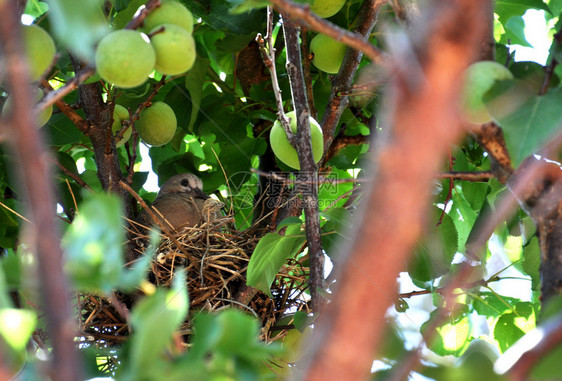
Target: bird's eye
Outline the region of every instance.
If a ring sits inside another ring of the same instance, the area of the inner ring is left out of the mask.
[[[183,179],[180,184],[185,187],[189,186],[189,181],[187,179]]]

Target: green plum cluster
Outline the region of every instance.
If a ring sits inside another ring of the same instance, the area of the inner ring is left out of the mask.
[[[143,31],[148,33],[149,38],[140,31],[128,30],[118,30],[109,34],[101,40],[96,50],[95,59],[97,71],[101,78],[121,88],[131,88],[139,86],[146,81],[151,72],[155,69],[166,75],[177,75],[185,72],[193,66],[196,56],[195,42],[192,36],[193,26],[193,18],[190,11],[180,3],[174,0],[163,0],[160,6],[151,12],[144,21]]]

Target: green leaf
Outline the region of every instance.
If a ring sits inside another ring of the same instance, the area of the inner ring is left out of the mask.
[[[505,351],[525,334],[515,323],[516,316],[514,313],[508,313],[501,316],[496,323],[494,330],[494,337],[498,343],[503,353]]]
[[[560,113],[560,105],[562,102],[562,89],[557,88],[544,95],[534,97],[519,107],[512,113],[499,119],[498,122],[503,128],[507,146],[514,165],[517,166],[528,156],[536,152],[559,130],[562,122],[562,113]],[[491,114],[495,117],[494,113]]]
[[[186,75],[185,80],[185,86],[189,93],[191,106],[191,115],[189,124],[187,127],[187,131],[192,131],[196,120],[200,110],[204,83],[205,83],[207,70],[209,69],[210,63],[209,59],[198,58],[193,66]]]
[[[230,12],[234,14],[238,14],[248,12],[252,10],[266,7],[270,4],[268,0],[227,0],[232,6]]]
[[[507,312],[511,312],[515,310],[515,306],[519,300],[515,298],[503,296],[492,292],[481,292],[473,296],[474,298],[472,305],[475,311],[480,315],[488,317],[497,317]]]
[[[529,275],[532,280],[532,291],[540,291],[540,267],[541,257],[539,245],[537,237],[535,235],[523,248],[523,262],[522,266],[525,273]]]
[[[412,278],[421,282],[427,282],[449,272],[453,258],[457,250],[458,238],[457,229],[450,216],[445,213],[441,224],[437,227],[434,226],[439,219],[443,210],[433,206],[430,221],[430,225],[427,229],[427,233],[423,238],[418,241],[415,254],[409,266],[409,273]]]
[[[131,323],[135,332],[132,338],[130,367],[141,376],[146,372],[151,373],[155,359],[161,356],[167,345],[171,343],[174,332],[184,320],[188,312],[189,300],[184,270],[174,273],[173,287],[169,290],[157,289],[155,293],[142,300],[136,305],[131,314]]]
[[[37,317],[33,311],[11,308],[0,309],[0,335],[11,348],[13,351],[24,351],[29,340],[36,326]]]
[[[35,18],[36,18],[42,15],[48,11],[49,9],[48,5],[44,2],[43,2],[36,0],[30,0],[29,2],[28,0],[25,8],[24,13],[30,15]]]
[[[84,59],[89,61],[93,60],[95,46],[109,31],[102,9],[103,0],[84,0],[80,1],[70,0],[47,0],[51,10],[49,14],[57,39],[72,51]]]
[[[79,213],[66,233],[63,239],[63,244],[67,257],[65,268],[73,279],[77,288],[85,290],[92,290],[109,292],[118,286],[124,262],[123,257],[123,244],[125,238],[121,213],[122,208],[120,200],[116,195],[102,194],[92,194],[79,206]]]
[[[233,34],[248,34],[251,32],[259,32],[265,18],[265,10],[255,10],[247,13],[239,14],[233,14],[229,11],[232,9],[232,4],[226,0],[209,0],[205,2],[191,2],[191,11],[196,15],[202,18],[204,22],[213,28],[220,30],[224,29]]]
[[[511,44],[516,44],[527,47],[532,47],[526,39],[525,34],[525,22],[521,16],[513,16],[507,20],[504,26],[506,32],[505,35],[506,43],[508,39]]]
[[[503,24],[513,16],[520,16],[524,15],[529,8],[534,9],[541,9],[546,11],[550,13],[550,8],[541,0],[497,0],[495,3],[495,13],[497,13],[500,19]]]
[[[443,356],[450,355],[460,356],[465,351],[469,344],[469,340],[472,327],[471,321],[466,315],[459,320],[445,324],[438,328],[436,337],[430,348],[432,350],[439,355]]]
[[[286,231],[284,236],[274,233],[269,233],[261,238],[252,255],[248,266],[247,275],[247,284],[260,290],[270,296],[271,296],[270,286],[281,267],[287,259],[295,256],[306,239],[301,233],[301,223],[289,226]]]

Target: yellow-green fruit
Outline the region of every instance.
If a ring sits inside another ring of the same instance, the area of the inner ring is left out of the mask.
[[[310,9],[319,16],[323,18],[327,18],[332,16],[339,12],[339,11],[343,6],[345,4],[345,0],[314,0],[310,5]]]
[[[95,58],[97,72],[104,80],[122,88],[132,88],[140,85],[146,81],[149,74],[153,71],[155,63],[155,53],[151,44],[144,40],[140,32],[129,30],[119,30],[109,34],[102,39],[99,44],[96,51]]]
[[[23,35],[25,50],[27,56],[30,69],[30,73],[32,81],[36,81],[50,66],[53,62],[56,52],[55,43],[49,34],[42,28],[36,25],[32,25],[28,26],[23,26]]]
[[[42,126],[46,124],[50,118],[52,114],[54,106],[50,105],[39,113],[37,116],[37,125]],[[7,116],[7,115],[11,114],[12,110],[12,98],[8,97],[3,107],[2,113]],[[34,99],[34,103],[36,104],[43,98],[44,94],[42,90],[37,88],[32,88],[32,91]]]
[[[346,45],[328,36],[321,34],[319,34],[312,39],[310,45],[310,50],[314,56],[312,62],[318,69],[330,74],[336,74],[339,70],[344,58],[347,47]]]
[[[290,144],[285,131],[279,121],[277,119],[272,128],[270,134],[270,145],[276,157],[285,164],[296,169],[300,169],[300,166],[297,153],[294,147]],[[316,164],[321,159],[323,152],[323,136],[321,127],[315,119],[309,116],[313,155]],[[297,123],[295,111],[293,111],[286,114],[290,119],[290,127],[294,135],[297,131]]]
[[[163,102],[154,102],[151,106],[143,110],[136,124],[136,128],[142,140],[146,143],[153,146],[160,146],[169,142],[174,136],[177,126],[177,120],[174,112],[170,106]]]
[[[128,110],[124,107],[116,103],[113,114],[113,119],[112,130],[114,134],[121,130],[122,126],[122,121],[129,120],[129,114]],[[116,140],[116,147],[119,148],[128,141],[132,133],[132,129],[130,126],[123,135],[122,139]]]
[[[156,61],[155,68],[163,74],[170,75],[175,75],[183,73],[190,69],[194,64],[196,56],[196,52],[195,43],[192,35],[179,26],[171,24],[164,24],[152,30],[151,34],[161,27],[165,27],[163,31],[155,34],[151,37],[151,43],[156,53]]]
[[[464,85],[461,96],[462,106],[466,120],[475,124],[481,124],[489,122],[493,119],[483,101],[483,96],[494,84],[497,80],[508,80],[513,79],[512,73],[504,66],[494,61],[480,61],[469,66],[465,72]]]
[[[148,32],[163,24],[173,24],[181,27],[191,34],[193,30],[193,17],[190,11],[182,4],[174,0],[164,0],[159,7],[150,12],[144,21],[144,30]]]

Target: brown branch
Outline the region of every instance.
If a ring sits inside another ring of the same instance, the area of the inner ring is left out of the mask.
[[[387,100],[388,141],[371,154],[371,163],[377,163],[372,189],[365,197],[362,217],[353,227],[354,236],[347,251],[348,256],[342,254],[338,268],[343,264],[333,295],[333,300],[319,319],[308,354],[308,368],[305,380],[349,380],[368,379],[376,349],[380,349],[386,325],[385,313],[396,297],[396,280],[421,233],[430,200],[432,182],[442,160],[452,142],[461,137],[462,130],[457,109],[462,73],[476,55],[482,29],[483,7],[488,2],[471,0],[450,0],[427,11],[425,18],[420,19],[415,38],[410,41],[416,45],[409,54],[417,59],[417,65],[404,66],[402,61],[395,61],[397,78],[390,90],[391,98]],[[417,87],[409,87],[411,75],[423,74],[416,83]],[[424,121],[424,129],[419,128],[420,121]]]
[[[337,155],[338,152],[349,145],[357,145],[366,144],[370,143],[370,136],[364,135],[346,136],[348,135],[341,135],[334,139],[329,149],[326,153],[324,158],[324,162],[328,162],[332,158]]]
[[[312,76],[310,75],[311,59],[308,45],[309,43],[307,39],[307,30],[304,28],[302,28],[301,33],[301,49],[303,69],[306,92],[307,93],[308,107],[310,111],[310,115],[317,121],[317,111],[315,105],[313,89]]]
[[[287,135],[289,141],[294,147],[294,137],[290,125],[290,121],[284,112],[283,101],[276,73],[275,56],[276,51],[273,42],[273,12],[269,6],[267,9],[267,33],[265,39],[259,33],[256,38],[264,64],[270,73],[273,91],[276,102],[278,118]]]
[[[310,6],[297,4],[289,0],[272,0],[271,2],[279,12],[284,14],[298,24],[314,31],[325,34],[348,45],[353,48],[364,53],[368,57],[375,63],[381,64],[385,61],[383,53],[368,41],[367,36],[359,33],[354,33],[340,27],[318,16],[310,11]],[[374,1],[366,1],[378,9],[383,4],[389,0],[376,0]]]
[[[72,172],[56,160],[52,161],[62,170],[64,174],[71,178],[79,185],[85,189],[92,190],[92,188],[86,183],[76,174]]]
[[[346,109],[350,99],[344,94],[348,92],[353,81],[363,54],[360,50],[348,49],[339,72],[334,79],[330,97],[323,116],[322,125],[324,140],[324,152],[328,152],[335,136],[335,131],[344,110]],[[358,25],[356,29],[356,33],[366,40],[371,33],[374,27],[380,8],[387,2],[384,0],[366,0],[362,5],[356,18],[353,24]],[[326,162],[326,158],[323,158],[321,165]]]
[[[505,183],[513,171],[512,165],[509,153],[506,147],[502,129],[494,123],[490,122],[482,125],[472,125],[471,133],[473,134],[480,145],[487,151],[490,156],[491,164],[491,171],[500,182]]]
[[[137,29],[143,24],[144,20],[148,15],[151,12],[157,7],[161,6],[161,0],[150,0],[146,2],[143,8],[136,17],[131,20],[125,27],[125,29]]]
[[[444,179],[462,180],[466,181],[479,182],[486,182],[491,179],[496,178],[492,172],[488,171],[463,172],[453,171],[449,171],[438,174],[437,178]]]
[[[297,173],[297,178],[307,180],[313,179],[317,181],[318,173],[312,150],[310,124],[310,116],[301,59],[299,37],[299,31],[295,23],[283,15],[283,27],[287,59],[286,66],[292,94],[292,102],[295,110],[297,121],[297,131],[294,144],[297,151],[301,171]],[[320,223],[318,205],[318,187],[309,185],[301,188],[305,218],[305,228],[308,245],[308,255],[310,263],[309,288],[311,299],[311,307],[314,312],[319,312],[324,304],[321,294],[324,289],[324,256],[321,244]]]
[[[32,224],[27,226],[30,247],[36,256],[41,295],[47,318],[47,327],[53,348],[49,372],[52,377],[62,381],[82,380],[81,363],[74,344],[75,328],[76,322],[73,318],[72,310],[70,306],[68,283],[63,269],[62,252],[60,245],[60,235],[55,222],[56,215],[49,155],[42,140],[32,114],[28,111],[34,107],[33,97],[29,85],[30,79],[28,66],[23,52],[22,33],[15,1],[0,1],[0,42],[4,55],[5,68],[7,75],[7,85],[13,97],[13,113],[10,122],[13,127],[10,132],[10,143],[16,158],[15,162],[18,167],[17,173],[25,194],[25,201]]]
[[[70,120],[80,131],[86,135],[88,135],[90,131],[90,126],[86,120],[81,116],[67,103],[60,97],[53,97],[54,103],[65,116],[67,116]],[[43,80],[41,84],[47,93],[47,95],[54,93],[53,89],[47,80]],[[42,102],[41,105],[36,106],[39,108],[42,106]]]
[[[50,88],[50,92],[38,103],[36,107],[38,112],[42,111],[49,106],[56,104],[60,109],[59,105],[63,98],[68,94],[74,90],[78,88],[78,86],[95,73],[95,69],[90,67],[86,67],[86,68],[78,72],[76,76],[69,81],[66,85],[59,89],[55,91],[49,84],[48,86],[44,83],[49,83],[45,80],[41,80],[43,88]]]

